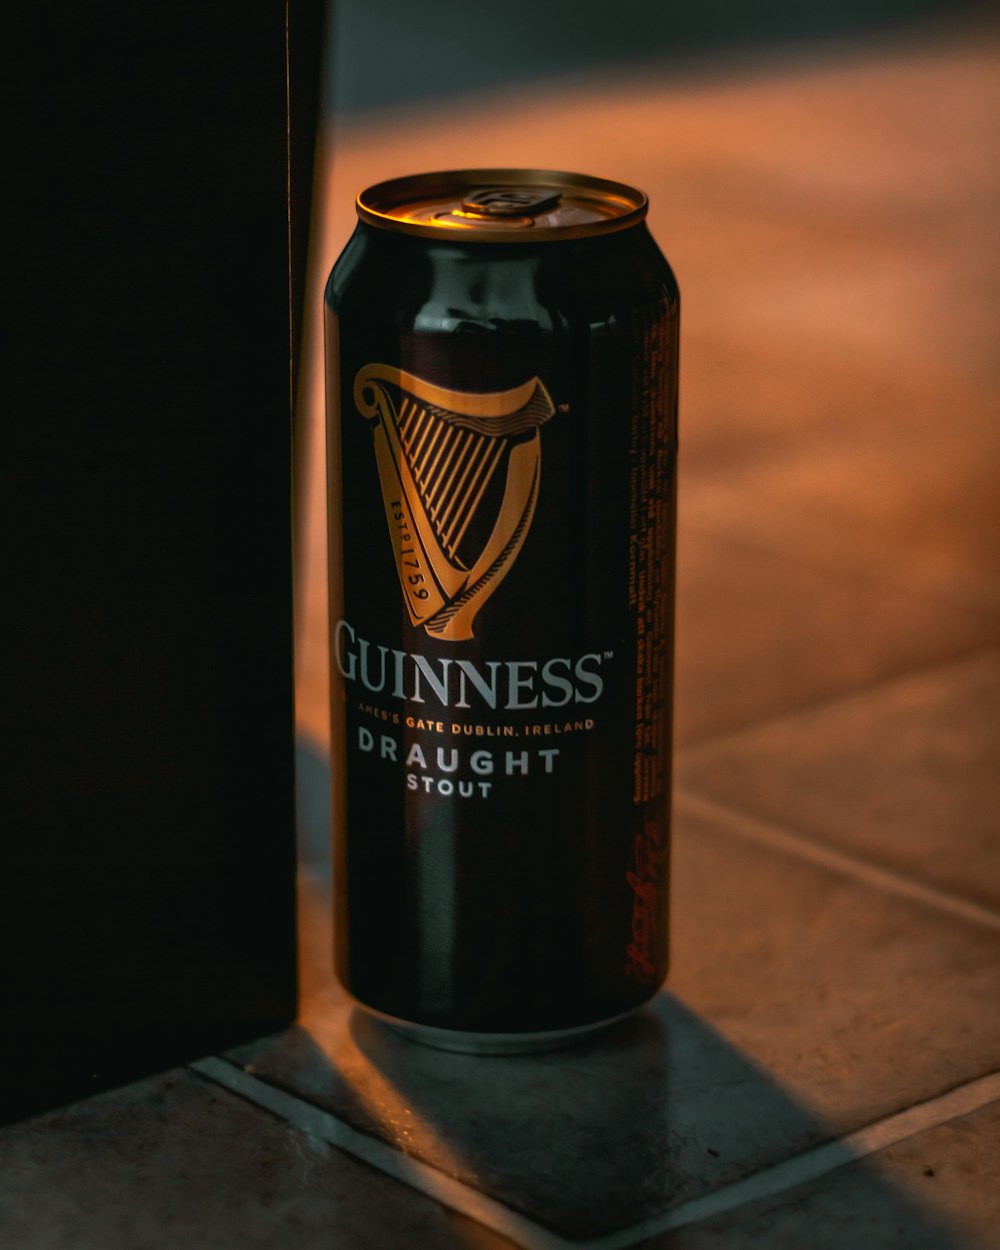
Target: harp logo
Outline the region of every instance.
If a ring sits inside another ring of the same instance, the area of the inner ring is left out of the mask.
[[[472,638],[475,617],[513,566],[527,536],[536,505],[540,478],[540,427],[556,411],[547,389],[537,377],[507,391],[481,393],[446,390],[389,365],[371,364],[359,370],[354,382],[354,399],[359,412],[373,423],[374,446],[386,517],[404,599],[411,621],[432,636],[452,642]]]

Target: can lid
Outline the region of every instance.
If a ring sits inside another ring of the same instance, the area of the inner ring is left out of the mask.
[[[362,222],[385,229],[439,239],[450,236],[465,242],[540,242],[593,236],[625,229],[641,221],[647,213],[648,198],[640,191],[625,184],[574,173],[525,169],[472,169],[412,175],[381,182],[364,190],[357,198],[357,213]]]

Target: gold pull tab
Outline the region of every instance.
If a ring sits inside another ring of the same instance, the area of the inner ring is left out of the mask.
[[[461,211],[472,215],[496,218],[531,217],[555,207],[561,199],[561,193],[553,190],[501,186],[480,189],[464,197],[461,203]]]

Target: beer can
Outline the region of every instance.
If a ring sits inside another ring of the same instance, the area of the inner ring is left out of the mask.
[[[499,1054],[564,1045],[630,1012],[658,991],[667,970],[678,311],[677,281],[646,227],[643,193],[610,180],[552,171],[483,169],[410,176],[380,183],[358,196],[358,226],[331,273],[326,293],[332,746],[336,969],[340,981],[360,1005],[413,1039],[450,1049]]]

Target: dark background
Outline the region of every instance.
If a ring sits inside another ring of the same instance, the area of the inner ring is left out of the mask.
[[[13,126],[10,251],[5,290],[8,346],[3,437],[4,570],[3,781],[0,791],[0,1117],[35,1110],[278,1027],[295,1014],[291,495],[290,290],[300,304],[322,16],[320,5],[297,0],[287,10],[291,60],[303,89],[295,97],[294,283],[290,284],[286,6],[278,0],[254,8],[217,0],[147,9],[111,4],[95,8],[46,3],[19,10],[7,31],[3,100]]]
[[[504,85],[524,84],[606,67],[623,70],[661,64],[670,72],[687,71],[724,54],[787,47],[846,34],[865,35],[937,15],[973,12],[985,6],[941,0],[766,0],[761,4],[724,0],[693,3],[676,0],[576,0],[575,4],[540,0],[509,0],[501,4],[461,4],[446,0],[416,4],[409,0],[337,0],[329,26],[327,105],[342,117],[427,99],[461,95]]]

